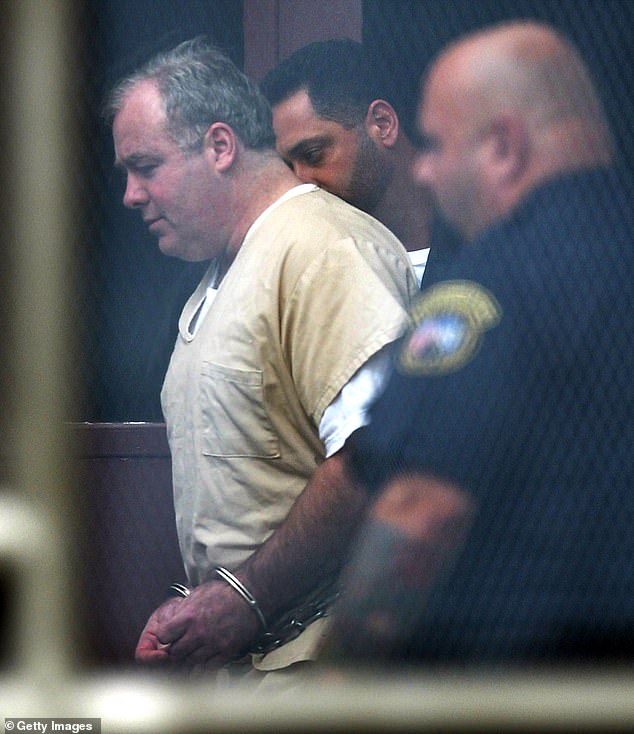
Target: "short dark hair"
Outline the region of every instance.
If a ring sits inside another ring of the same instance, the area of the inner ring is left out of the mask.
[[[376,66],[361,44],[349,39],[335,39],[311,43],[297,50],[266,74],[259,85],[271,105],[276,105],[298,91],[305,89],[317,114],[321,117],[332,120],[350,128],[362,124],[365,119],[368,107],[373,100],[381,98],[389,101],[384,84]]]
[[[103,114],[111,121],[120,109],[129,91],[141,81],[151,81],[155,83],[164,102],[168,131],[174,141],[185,151],[200,148],[205,133],[212,122],[223,122],[231,126],[244,144],[253,149],[275,148],[275,141],[270,107],[257,85],[241,72],[221,50],[199,37],[182,43],[167,52],[159,53],[133,73],[120,81],[111,92],[106,102]]]

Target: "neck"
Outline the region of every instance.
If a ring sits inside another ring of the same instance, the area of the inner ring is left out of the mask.
[[[572,170],[611,164],[613,154],[613,148],[611,139],[607,130],[582,120],[573,119],[557,125],[552,125],[548,135],[543,135],[539,150],[539,157],[545,167],[550,166],[555,172]]]
[[[550,129],[535,138],[533,155],[522,176],[516,181],[514,186],[509,186],[500,197],[500,212],[505,213],[514,209],[525,197],[528,193],[545,181],[576,171],[589,168],[612,165],[613,160],[611,140],[604,132],[593,126],[588,126],[582,121],[573,120],[560,125],[552,125]]]
[[[413,180],[411,168],[415,152],[413,146],[404,143],[395,153],[398,157],[395,163],[392,178],[372,215],[380,221],[394,233],[408,251],[430,247],[433,206],[431,194],[428,190],[417,185]]]
[[[272,204],[289,190],[301,182],[279,157],[275,153],[251,151],[247,156],[247,160],[235,176],[232,183],[228,204],[236,214],[229,238],[227,250],[229,261],[233,260],[253,222]]]

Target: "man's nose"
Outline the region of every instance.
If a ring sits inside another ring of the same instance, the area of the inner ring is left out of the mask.
[[[128,208],[136,208],[147,204],[149,199],[147,191],[144,185],[134,176],[129,174],[126,180],[126,186],[123,197],[123,204]]]
[[[302,182],[320,185],[320,181],[315,175],[315,171],[313,167],[300,162],[293,162],[292,166],[295,174]]]

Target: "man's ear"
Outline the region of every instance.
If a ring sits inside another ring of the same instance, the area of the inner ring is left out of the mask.
[[[525,121],[519,115],[505,114],[499,114],[490,124],[490,128],[492,164],[496,169],[499,179],[507,183],[515,181],[522,176],[529,162],[530,156],[530,135]]]
[[[381,99],[376,99],[369,105],[365,121],[365,126],[369,136],[377,143],[387,147],[391,147],[395,144],[398,137],[399,129],[399,121],[397,113],[389,103]]]
[[[226,171],[233,165],[238,151],[237,138],[232,128],[227,124],[220,122],[214,122],[208,129],[204,138],[204,146],[205,154],[211,157],[215,169],[220,172]]]

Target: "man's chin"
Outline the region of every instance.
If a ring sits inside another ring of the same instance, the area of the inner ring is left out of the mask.
[[[158,246],[160,251],[165,255],[171,257],[179,257],[181,256],[176,245],[170,238],[163,236],[158,236]]]

